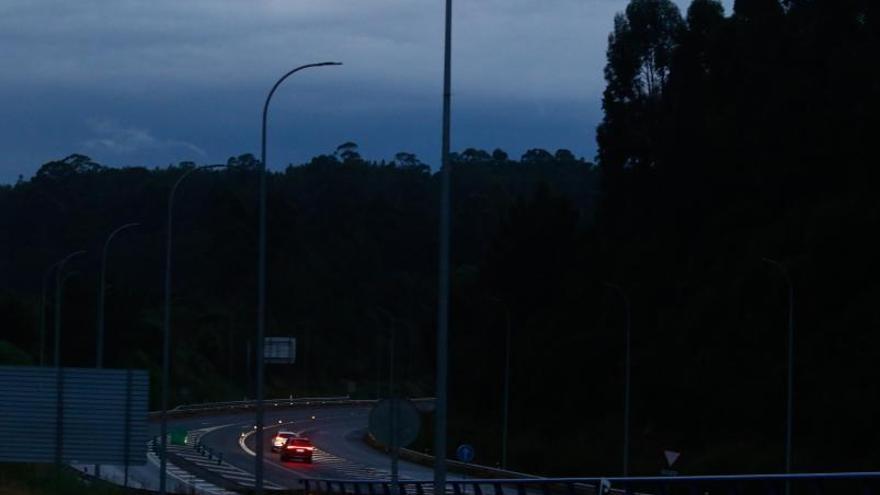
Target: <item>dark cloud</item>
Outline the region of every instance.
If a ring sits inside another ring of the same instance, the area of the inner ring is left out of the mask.
[[[433,165],[439,153],[443,2],[435,0],[247,0],[118,0],[8,0],[0,4],[0,56],[6,68],[0,74],[0,145],[6,150],[0,161],[0,182],[11,182],[20,174],[30,176],[42,162],[80,151],[110,165],[161,165],[182,160],[216,162],[238,153],[256,151],[261,101],[275,78],[294,65],[316,61],[341,60],[346,66],[301,73],[283,87],[272,109],[271,163],[275,166],[305,159],[349,139],[361,143],[367,157],[384,158],[400,150],[414,151]],[[530,147],[566,147],[590,159],[595,151],[593,131],[599,120],[605,47],[615,12],[625,9],[626,0],[456,0],[454,32],[454,116],[453,147],[506,148],[514,155]]]

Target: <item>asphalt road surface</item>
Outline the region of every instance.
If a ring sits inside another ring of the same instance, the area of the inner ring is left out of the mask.
[[[370,406],[331,406],[288,409],[274,409],[270,404],[266,409],[264,434],[265,460],[265,481],[289,488],[299,488],[301,478],[362,479],[387,480],[390,476],[390,457],[368,446],[363,439],[367,429]],[[255,467],[254,411],[240,413],[173,419],[169,420],[169,428],[180,428],[200,432],[201,443],[223,454],[224,462],[252,474]],[[297,432],[311,439],[316,447],[312,464],[301,462],[281,462],[277,453],[271,451],[271,438],[280,429]],[[430,480],[433,476],[433,469],[400,460],[399,471],[401,480]],[[158,423],[152,425],[158,434]],[[449,479],[459,479],[453,475]]]

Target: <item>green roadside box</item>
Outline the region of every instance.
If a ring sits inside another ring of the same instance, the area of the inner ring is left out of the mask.
[[[186,445],[186,440],[188,431],[184,429],[173,429],[169,432],[170,434],[170,444],[175,445]]]

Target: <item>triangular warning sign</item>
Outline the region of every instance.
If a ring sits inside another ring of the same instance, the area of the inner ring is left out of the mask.
[[[678,452],[667,450],[664,453],[668,466],[671,467],[677,460],[680,456],[681,454]]]

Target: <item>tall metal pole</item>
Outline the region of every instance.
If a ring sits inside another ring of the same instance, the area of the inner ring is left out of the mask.
[[[63,370],[61,366],[60,354],[61,350],[61,311],[62,293],[63,285],[67,278],[63,273],[63,269],[66,263],[74,257],[85,253],[84,249],[70,254],[58,262],[55,275],[55,297],[54,352],[54,365],[56,372],[56,426],[55,430],[56,434],[55,457],[56,465],[60,467],[63,461],[63,398],[64,394],[63,389]]]
[[[793,409],[793,383],[794,361],[794,286],[787,269],[779,262],[775,260],[763,257],[763,261],[778,268],[782,274],[787,285],[788,293],[788,356],[787,389],[786,429],[785,444],[785,473],[791,473]],[[786,495],[790,492],[790,486],[787,481],[785,489]]]
[[[63,284],[65,277],[63,277],[63,270],[66,263],[71,259],[75,257],[87,253],[83,249],[70,254],[58,262],[55,275],[55,295],[54,348],[54,367],[60,368],[61,334],[61,300]]]
[[[39,366],[45,366],[46,332],[46,303],[49,278],[53,270],[58,266],[58,262],[55,262],[47,268],[43,275],[41,297],[40,312],[39,325],[40,323],[39,350]]]
[[[161,495],[166,494],[167,474],[167,412],[169,399],[170,347],[170,338],[171,334],[170,323],[171,275],[173,210],[174,199],[177,189],[181,182],[193,173],[198,170],[226,167],[226,165],[207,165],[191,168],[184,172],[173,185],[169,193],[166,230],[166,249],[164,295],[163,349],[162,384],[160,431],[160,470],[159,491]]]
[[[508,442],[509,409],[510,377],[511,371],[510,367],[511,341],[511,317],[509,308],[505,304],[506,326],[505,351],[505,369],[504,388],[503,407],[502,430],[502,452],[501,469],[507,469]]]
[[[139,223],[128,223],[111,232],[104,244],[102,252],[97,313],[97,332],[96,355],[96,368],[103,368],[104,341],[104,321],[105,285],[106,265],[108,249],[111,241],[119,232],[125,229],[139,225]],[[95,477],[101,478],[101,469],[99,464],[95,464]]]
[[[107,256],[110,243],[115,236],[123,230],[140,225],[139,223],[129,223],[119,227],[110,233],[104,244],[101,261],[98,304],[97,324],[96,368],[103,368],[104,331],[105,281]]]
[[[266,146],[267,122],[268,110],[271,99],[276,90],[282,82],[295,73],[306,68],[339,65],[343,64],[336,62],[325,62],[302,65],[288,72],[276,81],[266,98],[263,108],[262,117],[261,148],[261,157],[259,173],[259,228],[258,251],[258,292],[256,358],[256,422],[255,445],[256,449],[255,464],[255,495],[263,495],[263,471],[264,449],[263,429],[264,415],[264,351],[266,291],[266,254],[267,234],[266,203],[267,159]]]
[[[385,315],[388,319],[390,331],[388,336],[389,342],[389,366],[388,397],[390,401],[391,413],[389,417],[391,465],[391,479],[392,495],[397,495],[400,493],[399,486],[399,452],[400,448],[398,432],[399,410],[398,398],[395,385],[395,369],[396,361],[395,357],[396,343],[396,326],[397,318],[389,311],[380,307],[374,308]]]
[[[627,477],[629,473],[629,451],[630,405],[631,361],[631,307],[629,299],[627,295],[619,286],[611,284],[604,284],[608,287],[616,291],[620,296],[624,303],[625,309],[625,365],[624,412],[623,445],[622,473],[623,477]]]
[[[451,181],[451,173],[449,160],[450,142],[451,88],[451,48],[452,0],[446,0],[444,58],[443,112],[442,120],[441,184],[441,193],[439,241],[437,352],[436,361],[436,394],[434,451],[435,455],[434,478],[434,493],[445,493],[446,475],[447,433],[448,334],[449,278],[450,262],[449,258],[451,213],[450,209]]]
[[[506,318],[504,372],[502,415],[501,461],[501,468],[506,470],[507,464],[508,438],[509,402],[510,380],[510,375],[511,335],[511,316],[509,307],[502,299],[495,297],[490,297],[489,300],[496,303],[504,309]]]
[[[389,357],[390,362],[389,381],[389,395],[391,399],[391,413],[390,417],[391,437],[391,471],[392,495],[399,495],[399,448],[400,450],[398,431],[398,398],[396,392],[394,379],[395,359],[395,336],[396,326],[393,317],[391,320],[390,348]]]

